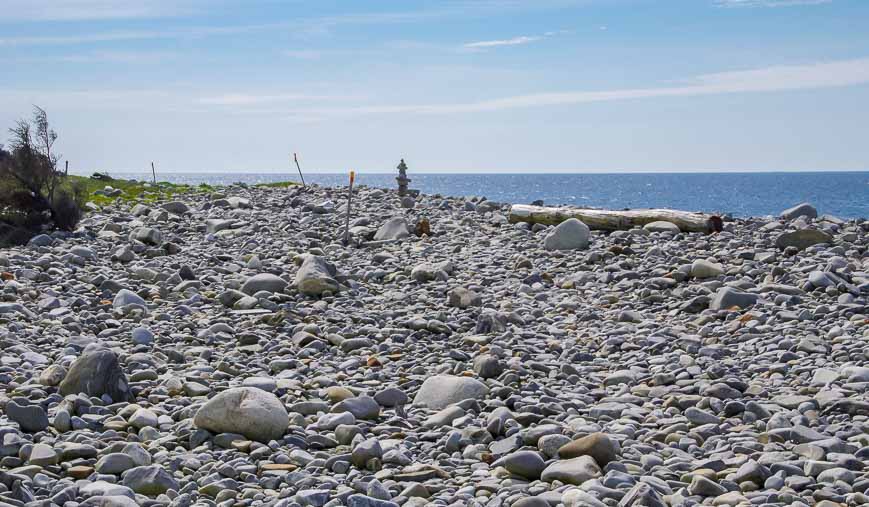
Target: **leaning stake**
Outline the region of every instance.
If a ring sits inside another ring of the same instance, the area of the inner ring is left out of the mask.
[[[156,186],[157,181],[156,179],[156,175],[155,168],[153,160],[151,163],[152,171],[153,182]]]
[[[350,236],[349,229],[351,209],[352,195],[353,185],[355,177],[355,172],[350,170],[350,180],[348,192],[348,196],[347,205],[345,226],[344,237],[344,245],[348,245],[350,240]]]
[[[303,185],[303,188],[306,188],[306,186],[300,165],[299,165],[296,153],[293,154],[294,158],[294,161],[300,175],[301,180]]]

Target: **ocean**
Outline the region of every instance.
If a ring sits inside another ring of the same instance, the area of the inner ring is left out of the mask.
[[[484,196],[489,200],[510,203],[528,203],[541,199],[548,205],[571,205],[614,209],[659,207],[715,213],[728,213],[739,217],[776,215],[782,210],[802,202],[810,202],[823,214],[829,214],[843,218],[869,218],[869,172],[815,172],[779,173],[716,173],[542,174],[434,174],[408,173],[413,182],[409,186],[428,194],[439,194],[447,196]],[[250,184],[299,180],[298,173],[160,173],[157,180],[191,184],[229,184],[239,182]],[[375,187],[396,188],[395,174],[379,173],[358,173],[356,183]],[[347,185],[348,174],[312,174],[305,174],[306,182],[329,186]],[[151,180],[151,173],[110,173],[115,177]]]

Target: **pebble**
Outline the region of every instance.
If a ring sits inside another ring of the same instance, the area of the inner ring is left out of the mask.
[[[75,233],[51,233],[0,253],[0,393],[0,503],[5,505],[334,506],[468,506],[861,505],[869,488],[869,369],[865,343],[869,336],[869,222],[823,216],[803,205],[773,217],[723,218],[723,231],[712,235],[684,232],[670,222],[627,231],[600,232],[569,221],[556,226],[508,223],[509,206],[479,197],[416,196],[406,208],[393,190],[354,187],[351,244],[343,244],[346,188],[269,188],[234,185],[217,189],[195,188],[167,200],[132,205],[119,200],[90,212]]]

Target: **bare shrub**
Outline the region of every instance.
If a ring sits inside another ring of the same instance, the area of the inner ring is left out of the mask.
[[[55,227],[65,230],[74,230],[83,215],[84,188],[75,188],[63,172],[57,169],[58,157],[54,149],[57,133],[51,128],[45,110],[35,106],[32,118],[28,120],[21,119],[10,130],[10,141],[8,149],[0,148],[0,221],[16,226],[35,230],[41,228]]]

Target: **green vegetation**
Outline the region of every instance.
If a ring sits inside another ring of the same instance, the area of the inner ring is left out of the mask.
[[[206,184],[192,185],[158,182],[156,185],[150,182],[113,178],[104,173],[99,173],[99,178],[78,176],[71,176],[67,178],[70,184],[83,185],[86,191],[88,201],[100,206],[104,206],[112,203],[119,199],[123,202],[139,202],[147,204],[157,201],[170,199],[179,194],[195,192],[210,192],[217,191],[222,187]],[[253,186],[262,188],[286,188],[297,186],[297,182],[285,182],[265,183]],[[104,190],[106,186],[123,191],[120,195],[114,197],[93,193]]]
[[[11,147],[8,151],[0,144],[0,244],[14,243],[42,230],[59,230],[73,231],[82,217],[85,194],[84,189],[75,182],[69,181],[63,173],[57,169],[58,156],[54,148],[58,135],[50,126],[46,112],[35,105],[32,120],[21,119],[9,130]]]
[[[99,179],[81,176],[68,176],[69,183],[83,185],[85,189],[88,201],[100,206],[104,206],[120,200],[122,202],[139,202],[147,204],[160,200],[170,199],[177,194],[193,192],[205,192],[212,191],[213,187],[206,185],[195,186],[162,182],[155,183],[113,178],[102,173]],[[95,192],[105,191],[106,187],[122,191],[118,196],[103,195]]]

